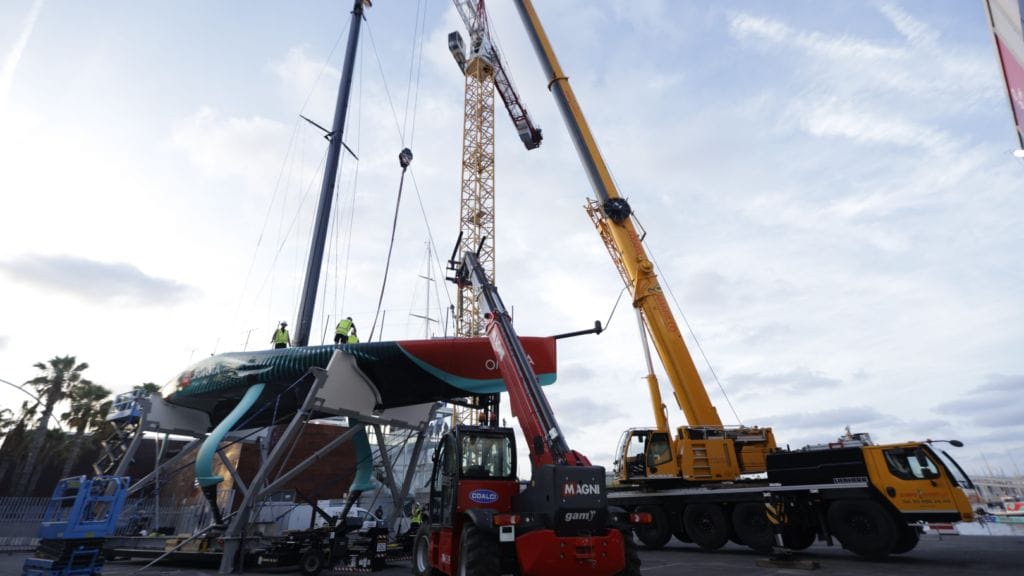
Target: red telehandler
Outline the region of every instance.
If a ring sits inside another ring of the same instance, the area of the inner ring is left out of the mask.
[[[632,532],[632,524],[650,520],[647,514],[630,514],[608,506],[604,467],[591,465],[585,456],[569,448],[495,287],[488,280],[474,253],[467,251],[456,271],[456,284],[473,286],[486,322],[486,329],[509,393],[511,410],[526,436],[533,473],[529,482],[521,484],[516,473],[516,443],[512,428],[459,425],[443,436],[433,456],[428,519],[421,526],[415,540],[413,571],[418,576],[433,574],[476,576],[503,574],[542,575],[586,574],[640,576],[640,562]]]

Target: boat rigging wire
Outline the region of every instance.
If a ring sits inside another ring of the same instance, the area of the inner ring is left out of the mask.
[[[281,187],[287,167],[289,174],[295,160],[292,155],[301,124],[301,118],[307,107],[320,80],[333,57],[345,34],[345,31],[339,31],[327,57],[324,61],[309,89],[293,125],[292,131],[286,151],[280,167],[273,191],[256,243],[231,322],[231,326],[236,326],[253,271],[260,251],[273,209],[281,192]],[[254,298],[254,305],[256,300],[263,291],[262,285],[260,291]],[[272,272],[274,267],[272,263],[268,277]],[[275,255],[274,263],[276,263],[277,255]],[[263,283],[265,285],[267,278],[265,277]],[[283,218],[283,209],[281,213]]]

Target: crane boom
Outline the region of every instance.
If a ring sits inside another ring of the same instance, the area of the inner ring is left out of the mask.
[[[512,413],[518,419],[529,445],[532,464],[535,470],[545,464],[574,465],[589,466],[589,460],[568,447],[551,407],[531,366],[529,358],[512,326],[511,319],[495,287],[488,279],[475,254],[471,252],[466,252],[456,278],[459,285],[471,285],[479,300],[482,313],[486,321],[486,332],[497,357],[500,370],[510,396]]]
[[[607,236],[614,244],[634,299],[633,306],[641,310],[660,358],[672,385],[677,403],[691,426],[721,426],[722,422],[708,395],[656,276],[653,264],[648,257],[631,218],[632,211],[627,200],[620,195],[568,81],[551,47],[545,32],[529,0],[516,0],[516,5],[528,31],[531,41],[548,77],[549,85],[595,193],[599,199]]]
[[[462,19],[470,36],[470,55],[465,55],[461,40],[449,36],[449,46],[461,68],[466,72],[466,63],[475,54],[485,59],[491,69],[494,84],[519,135],[526,148],[531,150],[539,147],[542,140],[542,130],[534,125],[506,70],[506,66],[490,36],[487,23],[486,10],[484,0],[476,0],[475,4],[470,0],[453,0],[458,13]]]
[[[553,51],[530,0],[516,0],[516,4],[548,79],[548,83],[597,198],[588,203],[587,210],[633,297],[633,305],[648,333],[671,384],[678,407],[684,414],[689,426],[678,426],[675,438],[670,431],[658,383],[649,362],[647,379],[656,428],[630,428],[622,437],[616,460],[616,477],[619,482],[649,485],[670,482],[700,482],[734,480],[744,474],[765,472],[767,455],[777,448],[771,428],[739,426],[725,427],[705,388],[649,258],[637,229],[629,202],[620,195],[568,81]],[[640,330],[646,358],[647,337]]]

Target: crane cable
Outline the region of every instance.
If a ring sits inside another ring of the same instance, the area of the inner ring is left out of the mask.
[[[369,337],[367,341],[372,341],[380,314],[385,291],[397,227],[397,223],[404,184],[405,175],[412,158],[412,153],[408,148],[404,148],[399,156],[402,171],[399,184],[388,250],[382,284],[375,313],[374,318]]]
[[[736,420],[739,425],[743,427],[743,423],[734,407],[705,351],[676,298],[670,284],[664,280],[666,277],[662,270],[645,238],[641,241],[646,247],[651,260],[654,264],[658,274],[663,279],[662,283],[672,299],[674,305],[684,323],[704,361],[712,375],[714,380]],[[640,224],[634,212],[633,218]]]
[[[399,119],[387,80],[380,55],[375,43],[372,27],[369,21],[366,21],[367,36],[370,40],[370,46],[374,54],[386,98],[392,114],[398,136],[404,147],[406,144],[406,131]],[[439,277],[444,277],[446,268],[438,256],[440,252],[437,248],[421,194],[419,190],[414,170],[410,170],[410,176],[427,232],[428,240],[433,248],[435,263],[440,273]],[[412,125],[408,133],[409,147],[414,139],[416,122],[416,111],[418,107],[418,87],[420,79],[420,69],[422,65],[423,50],[422,45],[426,35],[421,33],[415,85],[417,86],[413,99]],[[450,306],[453,301],[446,282],[438,282],[444,289],[446,299]],[[375,328],[382,301],[379,301],[377,310],[375,314],[374,326]],[[426,13],[424,10],[422,18],[425,23]],[[374,332],[371,328],[371,339]],[[403,183],[405,170],[403,168]],[[386,284],[386,271],[384,281]],[[425,30],[425,24],[421,28]]]
[[[736,423],[743,426],[743,422],[740,418],[727,393],[715,369],[708,357],[690,323],[683,311],[683,307],[679,305],[679,300],[676,299],[676,293],[672,291],[672,285],[668,283],[668,278],[662,271],[662,266],[658,264],[650,245],[647,241],[646,231],[640,238],[640,242],[645,248],[656,271],[658,276],[662,277],[662,283],[668,291],[672,299],[672,303],[675,304],[679,317],[683,319],[683,323],[693,339],[693,343],[697,345],[697,350],[710,371],[726,403],[729,407],[729,410],[736,419]],[[608,175],[614,184],[616,190],[623,190],[618,185],[618,181],[612,172],[610,167],[608,167]],[[632,216],[640,230],[644,230],[642,223],[634,210]],[[598,149],[598,153],[600,153],[600,146],[595,140],[594,144]]]

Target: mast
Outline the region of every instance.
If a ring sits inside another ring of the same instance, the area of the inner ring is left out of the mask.
[[[324,251],[341,151],[343,144],[343,133],[346,120],[354,64],[363,14],[363,0],[354,0],[349,32],[332,129],[328,136],[329,145],[311,245],[298,316],[295,326],[293,346],[307,346],[311,329]]]

